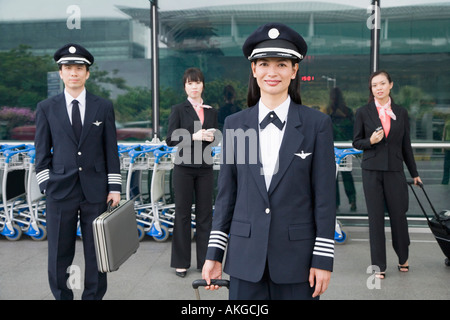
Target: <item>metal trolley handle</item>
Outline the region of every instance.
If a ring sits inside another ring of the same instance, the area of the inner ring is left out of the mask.
[[[195,280],[192,282],[192,286],[195,292],[197,300],[200,300],[200,296],[199,294],[198,287],[202,287],[207,286],[206,280],[202,279],[197,279],[199,280]],[[217,285],[223,287],[229,288],[229,280],[217,279],[211,279],[211,285]]]
[[[216,279],[211,279],[211,284],[214,285],[223,286],[229,288],[229,282],[228,280]],[[195,289],[202,286],[202,287],[207,286],[206,280],[202,279],[198,279],[200,280],[194,280],[192,284],[192,287]]]

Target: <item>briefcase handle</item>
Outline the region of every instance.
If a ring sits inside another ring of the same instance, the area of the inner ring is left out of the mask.
[[[112,207],[113,200],[110,200],[107,204],[107,212],[109,212],[109,213],[113,211],[113,209],[114,209],[119,206],[118,204],[116,207]]]

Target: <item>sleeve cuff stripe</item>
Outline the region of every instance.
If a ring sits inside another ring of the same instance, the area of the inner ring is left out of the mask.
[[[323,256],[327,257],[334,258],[334,254],[325,253],[314,251],[313,250],[313,254],[316,255]]]
[[[211,243],[207,246],[210,247],[215,247],[220,249],[224,251],[225,251],[225,246],[224,246],[217,244],[213,244],[215,243],[211,244]]]
[[[324,242],[334,244],[334,240],[333,239],[329,239],[320,237],[316,237],[316,241],[319,242]]]
[[[121,174],[108,174],[108,184],[122,184],[122,179]]]
[[[315,251],[326,252],[334,253],[334,249],[328,249],[315,246],[314,249]]]
[[[315,244],[315,246],[319,246],[323,247],[334,248],[334,244],[324,243],[316,241]]]
[[[49,173],[49,169],[46,169],[36,174],[37,177],[45,175],[48,175]]]
[[[220,234],[210,234],[210,239],[214,238],[217,239],[223,239],[227,241],[228,237],[226,235]]]
[[[36,178],[39,185],[40,184],[45,181],[49,179],[49,169],[47,169],[45,170],[40,172],[36,174]]]
[[[227,244],[227,242],[226,241],[222,241],[218,239],[210,239],[209,242],[209,244],[211,244],[215,243],[220,244],[224,246],[228,245]]]
[[[211,236],[214,235],[221,236],[227,238],[228,238],[228,236],[225,232],[214,230],[216,231],[211,231]]]

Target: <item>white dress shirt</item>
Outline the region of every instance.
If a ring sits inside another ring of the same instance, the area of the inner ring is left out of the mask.
[[[287,124],[284,125],[282,131],[271,122],[265,129],[259,129],[260,153],[263,172],[260,173],[264,175],[266,184],[266,188],[268,191],[273,174],[277,174],[278,168],[278,163],[279,151]],[[264,119],[269,112],[274,111],[282,123],[283,122],[287,121],[287,116],[291,99],[289,95],[288,98],[279,106],[272,110],[266,107],[260,99],[259,106],[258,125]]]
[[[86,107],[86,89],[83,90],[79,96],[75,98],[73,97],[64,89],[64,93],[65,97],[66,105],[67,110],[70,121],[72,124],[72,109],[73,103],[72,105],[73,100],[77,100],[79,104],[79,107],[81,119],[82,124],[84,124],[84,119]]]

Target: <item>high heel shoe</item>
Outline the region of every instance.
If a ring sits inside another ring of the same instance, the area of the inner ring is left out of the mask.
[[[187,272],[187,270],[185,269],[176,269],[176,270],[175,274],[180,277],[184,278],[186,276]]]
[[[405,265],[401,266],[403,265],[398,265],[398,270],[401,272],[408,272],[409,270],[409,265],[403,266]]]

